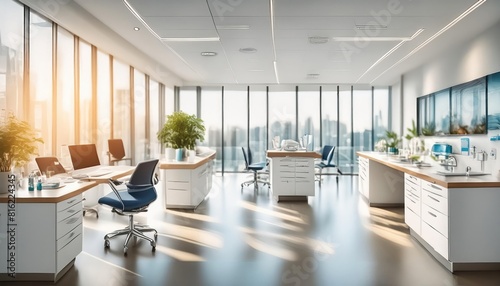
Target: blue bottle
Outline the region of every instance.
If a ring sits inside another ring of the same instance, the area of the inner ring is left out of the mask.
[[[28,191],[34,191],[34,180],[35,180],[33,172],[29,174],[28,181]]]
[[[40,179],[38,179],[37,186],[37,190],[40,191],[42,190],[42,180]]]

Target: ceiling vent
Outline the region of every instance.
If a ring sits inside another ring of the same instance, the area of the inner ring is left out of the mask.
[[[201,52],[201,56],[212,57],[210,56],[215,56],[218,54],[215,52]]]
[[[315,79],[319,78],[320,74],[314,73],[310,73],[309,75],[308,73],[306,77],[309,79]]]
[[[328,37],[317,36],[313,36],[308,38],[309,39],[309,43],[314,44],[324,44],[328,43],[329,39]]]
[[[258,51],[256,50],[258,49],[249,47],[247,48],[241,48],[238,50],[242,53],[255,53]]]

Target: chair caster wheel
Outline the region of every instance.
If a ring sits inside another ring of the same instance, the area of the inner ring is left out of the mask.
[[[104,248],[110,248],[110,244],[109,240],[105,240],[104,246],[106,247]]]
[[[124,253],[125,257],[127,255],[128,247],[124,247],[124,251],[123,249]]]
[[[86,213],[86,212],[84,209],[83,214],[84,217]]]

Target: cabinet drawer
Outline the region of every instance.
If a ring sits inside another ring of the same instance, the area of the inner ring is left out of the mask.
[[[81,217],[82,207],[82,205],[81,200],[79,200],[73,205],[67,208],[57,212],[57,221],[58,223],[62,221],[67,219],[69,217],[74,215],[78,213]]]
[[[424,190],[422,193],[422,202],[425,204],[438,211],[445,215],[448,215],[448,200],[445,198]]]
[[[405,181],[412,184],[413,185],[417,187],[420,187],[421,183],[421,180],[418,178],[412,175],[406,173],[404,174],[405,180]]]
[[[416,186],[411,183],[407,182],[405,182],[405,193],[410,193],[412,196],[420,198],[420,187],[417,188]]]
[[[412,195],[405,195],[405,207],[408,208],[413,211],[416,215],[420,216],[421,212],[421,204],[419,199],[411,196]]]
[[[426,181],[422,181],[421,186],[422,190],[425,190],[443,197],[446,198],[448,197],[448,189],[443,187]]]
[[[448,243],[448,239],[441,234],[425,222],[421,222],[421,237],[434,248],[434,250],[444,257],[446,259],[448,259],[449,251]]]
[[[56,263],[57,267],[56,272],[59,272],[82,251],[82,235],[80,234],[75,237],[71,242],[67,244],[57,252]]]
[[[191,178],[191,171],[189,170],[166,170],[165,179],[168,182],[189,182]]]
[[[316,195],[315,194],[315,187],[314,180],[296,180],[295,187],[295,195],[312,196]]]
[[[189,188],[186,188],[185,184],[189,186],[189,184],[187,184],[177,183],[180,185],[185,185],[183,186],[173,186],[169,186],[166,191],[166,204],[169,205],[189,205],[191,201],[191,197]]]
[[[441,213],[431,208],[425,204],[421,204],[421,216],[422,220],[445,237],[448,237],[448,216]]]
[[[81,194],[76,196],[75,196],[65,200],[56,204],[56,211],[59,212],[64,211],[64,210],[74,206],[74,205],[79,204],[81,209],[82,196]]]
[[[418,234],[420,235],[421,231],[421,220],[419,215],[414,212],[406,206],[405,209],[405,223],[414,231]]]
[[[311,168],[312,164],[312,160],[302,159],[296,159],[295,166],[298,167],[307,168]]]
[[[56,232],[57,234],[56,239],[58,239],[63,236],[65,235],[71,230],[77,226],[77,225],[82,224],[82,213],[79,211],[73,215],[57,223],[57,227]],[[81,210],[81,205],[80,208]]]
[[[57,239],[57,244],[56,242],[57,247],[57,251],[64,247],[68,244],[79,235],[83,234],[82,233],[82,224],[79,224],[76,226],[68,232],[63,236],[61,238]]]

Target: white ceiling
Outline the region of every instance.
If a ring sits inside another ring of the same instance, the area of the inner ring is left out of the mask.
[[[125,0],[74,0],[81,6],[132,44],[178,75],[187,84],[274,84],[278,81],[282,84],[354,84],[387,85],[397,82],[402,74],[447,50],[455,48],[500,20],[500,1],[494,0],[487,1],[452,28],[409,57],[407,55],[473,5],[476,0],[320,0],[273,0],[274,19],[271,15],[270,0],[127,0],[131,7],[137,12],[143,23],[128,9]],[[425,29],[411,41],[365,41],[363,37],[411,37],[420,29]],[[219,37],[219,41],[191,42],[163,42],[159,38],[198,38]],[[386,29],[358,30],[355,25],[377,24],[386,25]],[[309,37],[326,37],[329,41],[324,44],[309,44]],[[348,37],[357,37],[358,41],[334,41],[332,37]],[[240,48],[256,48],[256,53],[241,53]],[[399,48],[382,61],[378,60],[399,44]],[[201,52],[217,52],[215,57],[202,57]],[[249,27],[244,30],[233,28],[242,25]],[[317,78],[310,78],[307,74],[317,74]],[[140,31],[133,31],[137,25]],[[273,37],[273,18],[274,22],[274,42]]]

